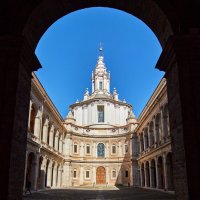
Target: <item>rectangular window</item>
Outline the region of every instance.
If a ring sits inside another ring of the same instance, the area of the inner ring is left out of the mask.
[[[113,170],[112,173],[112,178],[116,178],[116,170]]]
[[[90,154],[90,145],[86,145],[86,154]]]
[[[78,145],[76,144],[74,144],[74,153],[78,153]]]
[[[126,143],[124,146],[124,150],[125,154],[128,153],[128,145]]]
[[[76,178],[77,178],[77,171],[74,171],[73,173],[73,177]]]
[[[104,122],[104,106],[97,106],[98,116],[98,122]]]
[[[128,178],[128,170],[126,170],[125,173],[125,177]]]
[[[112,154],[116,154],[116,145],[112,145]]]
[[[90,178],[90,171],[86,171],[86,177],[87,179]]]
[[[103,89],[103,85],[102,82],[99,82],[99,90],[102,90]]]

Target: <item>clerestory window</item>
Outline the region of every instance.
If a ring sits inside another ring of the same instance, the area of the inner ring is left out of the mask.
[[[99,82],[99,90],[102,90],[103,88],[103,83],[101,82]]]
[[[104,122],[104,106],[97,106],[98,116],[98,122]]]

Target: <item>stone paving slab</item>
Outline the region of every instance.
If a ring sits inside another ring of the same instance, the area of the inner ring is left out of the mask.
[[[84,188],[80,189],[68,188],[70,189],[58,189],[46,190],[32,193],[31,195],[28,194],[23,197],[23,200],[175,200],[175,196],[172,194],[159,191],[148,190],[139,188],[134,188],[130,187],[132,188],[126,188],[115,190],[92,189],[88,189],[88,190]]]

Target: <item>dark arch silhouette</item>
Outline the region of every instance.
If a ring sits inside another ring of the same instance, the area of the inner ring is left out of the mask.
[[[63,16],[77,10],[94,7],[105,7],[118,9],[124,11],[133,15],[139,18],[151,28],[157,37],[163,48],[167,41],[168,37],[174,33],[177,29],[178,19],[173,18],[173,22],[169,23],[168,17],[170,18],[173,16],[166,16],[166,13],[160,9],[158,4],[153,1],[145,0],[141,1],[137,0],[131,1],[133,0],[128,0],[127,3],[123,3],[119,0],[115,1],[105,1],[107,0],[96,1],[88,0],[77,3],[69,1],[63,0],[58,1],[60,2],[53,1],[43,0],[33,11],[24,25],[23,34],[27,39],[31,47],[35,48],[39,40],[46,30],[57,20]],[[170,7],[166,1],[163,6]]]

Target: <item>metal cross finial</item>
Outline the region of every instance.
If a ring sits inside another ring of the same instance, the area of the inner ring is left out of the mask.
[[[102,56],[103,46],[102,42],[100,42],[99,46],[100,56]]]

